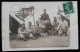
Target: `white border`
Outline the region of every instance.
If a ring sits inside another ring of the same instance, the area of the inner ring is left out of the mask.
[[[2,2],[2,50],[5,51],[16,51],[14,50],[19,51],[17,50],[21,51],[26,50],[31,50],[29,51],[34,50],[60,50],[64,49],[62,50],[67,49],[78,49],[78,12],[77,7],[78,9],[77,4],[77,0],[76,2],[75,0],[73,5],[75,13],[71,14],[70,17],[71,15],[70,22],[70,46],[68,47],[59,47],[45,48],[21,48],[11,49],[9,45],[9,32],[8,34],[9,30],[9,15],[10,5],[14,3],[22,3],[22,2]],[[24,2],[23,3],[27,3],[28,2]],[[39,3],[41,3],[40,1]],[[36,3],[36,2],[35,1],[35,3]],[[49,2],[48,1],[48,3],[49,3]]]

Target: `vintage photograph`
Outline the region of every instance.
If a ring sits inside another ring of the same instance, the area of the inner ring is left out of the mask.
[[[74,13],[74,11],[73,7],[72,2],[63,2],[65,3],[57,2],[46,3],[42,2],[43,3],[33,2],[35,3],[31,2],[33,3],[19,4],[21,3],[13,4],[11,5],[9,13],[9,37],[10,47],[13,48],[36,48],[51,47],[69,47],[70,45],[70,20],[71,16],[70,18],[70,13]]]
[[[66,50],[79,49],[78,34],[78,4],[77,6],[78,2],[76,1],[57,1],[53,2],[55,1],[50,2],[46,1],[42,2],[33,2],[35,1],[30,2],[24,1],[26,2],[4,2],[0,3],[2,4],[1,12],[2,11],[1,15],[2,27],[2,36],[1,34],[2,42],[2,51],[27,51],[48,50]]]

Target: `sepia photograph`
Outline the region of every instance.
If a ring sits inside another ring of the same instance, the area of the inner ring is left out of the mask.
[[[37,3],[34,4],[30,5],[32,6],[28,5],[30,6],[26,5],[23,5],[15,4],[11,6],[11,10],[9,14],[9,26],[10,34],[9,32],[10,43],[10,47],[13,48],[20,48],[24,47],[22,48],[35,47],[68,47],[70,42],[70,21],[69,17],[70,19],[69,15],[65,15],[64,10],[63,8],[63,11],[60,7],[62,6],[58,5],[53,5],[55,4],[54,2],[52,6],[52,2],[50,5],[50,2],[47,6],[46,3],[42,3],[41,5],[37,5],[39,4]]]
[[[6,32],[10,34],[8,34],[9,38],[8,36],[9,40],[8,38],[9,42],[8,40],[9,43],[9,47],[12,49],[21,48],[51,48],[55,47],[57,48],[62,47],[66,47],[66,48],[71,46],[71,36],[73,35],[71,31],[72,31],[71,28],[71,26],[74,26],[70,20],[72,19],[70,18],[74,18],[74,19],[77,18],[75,12],[76,14],[76,11],[74,7],[74,3],[76,5],[74,1],[69,1],[59,2],[55,1],[57,2],[10,2],[10,6],[8,3],[7,6],[9,5],[9,8],[6,10],[9,10],[7,15],[9,16],[4,20],[5,22],[6,25],[7,22],[7,20],[6,22],[5,20],[8,18],[8,23],[9,22],[7,25],[8,25],[8,32]],[[7,2],[3,2],[3,4],[5,4],[3,8],[7,8],[5,3]],[[72,16],[74,16],[75,13],[75,18]],[[77,26],[77,23],[76,24]]]

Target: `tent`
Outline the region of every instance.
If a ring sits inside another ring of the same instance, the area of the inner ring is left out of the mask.
[[[13,12],[9,14],[9,28],[10,32],[14,33],[18,33],[18,29],[21,25],[21,24],[25,22],[25,20],[24,20],[26,16],[24,14],[20,15],[20,13],[16,13],[16,14]],[[27,11],[26,15],[29,16],[28,13],[29,15],[31,11],[32,14],[32,12],[34,8],[35,7],[31,7],[27,8],[22,8],[20,12],[26,10]],[[34,15],[33,16],[34,18]],[[34,20],[34,19],[33,18],[33,20]]]

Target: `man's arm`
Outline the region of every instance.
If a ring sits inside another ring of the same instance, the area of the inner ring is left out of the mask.
[[[47,13],[47,20],[50,21],[49,16]]]
[[[40,20],[41,19],[43,19],[43,14],[39,16],[41,16]]]

